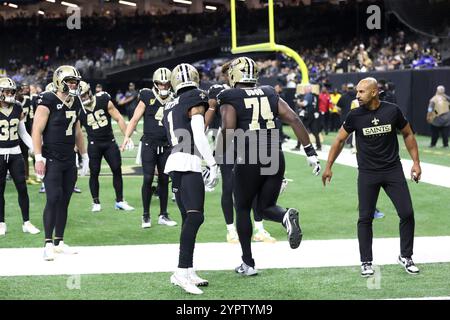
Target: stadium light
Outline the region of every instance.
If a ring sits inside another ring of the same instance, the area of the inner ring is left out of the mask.
[[[217,10],[217,7],[209,5],[207,5],[206,4],[205,9],[215,11]]]
[[[45,0],[48,2],[55,3],[55,0]]]
[[[12,3],[8,3],[8,6],[16,9],[18,8],[18,5]]]
[[[192,3],[192,1],[188,0],[173,0],[173,2],[178,3],[184,4],[188,4],[191,5]]]
[[[61,4],[62,5],[70,7],[78,8],[78,5],[73,3],[62,1]]]
[[[45,15],[45,12],[41,10],[38,10],[38,14],[41,15]]]
[[[127,1],[119,0],[119,4],[123,4],[124,5],[136,7],[136,3],[135,2],[131,2]]]

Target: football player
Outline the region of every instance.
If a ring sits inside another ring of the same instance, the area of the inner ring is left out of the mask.
[[[33,150],[31,138],[27,132],[25,126],[25,115],[20,104],[15,98],[17,89],[14,81],[9,78],[1,78],[0,81],[0,236],[6,235],[7,227],[5,221],[5,203],[4,194],[6,182],[6,177],[8,169],[18,192],[18,200],[22,215],[23,221],[22,230],[32,234],[36,234],[40,232],[29,220],[29,198],[25,178],[25,170],[24,161],[20,147],[19,137],[27,146],[31,150]]]
[[[275,126],[274,120],[277,116],[292,127],[299,141],[303,144],[310,165],[314,166],[313,173],[317,175],[320,171],[320,165],[315,151],[310,142],[308,133],[298,116],[294,113],[287,103],[280,98],[272,86],[256,86],[258,75],[257,65],[251,58],[241,57],[232,61],[228,72],[231,89],[222,91],[217,98],[221,109],[222,121],[222,136],[224,141],[219,141],[216,151],[218,158],[223,157],[224,143],[225,147],[232,143],[233,137],[240,138],[234,131],[234,128],[246,133],[243,148],[238,148],[237,160],[233,172],[233,194],[235,202],[237,231],[242,250],[242,264],[235,269],[237,273],[249,276],[257,274],[251,248],[252,229],[250,215],[253,200],[257,197],[257,211],[266,219],[281,223],[287,230],[290,247],[294,249],[299,246],[302,238],[302,233],[299,222],[299,212],[293,208],[286,209],[277,205],[277,201],[283,181],[285,162],[279,138],[279,133]],[[262,150],[266,150],[264,159],[260,154]],[[252,156],[256,154],[256,161],[251,161]]]
[[[24,82],[19,86],[16,97],[17,101],[21,104],[24,115],[24,120],[26,129],[29,135],[31,135],[32,122],[34,115],[34,110],[32,106],[32,101],[30,95],[30,87],[28,83]],[[33,185],[40,184],[29,176],[29,161],[28,148],[24,142],[20,139],[20,146],[24,160],[25,164],[25,175],[27,184]]]
[[[122,151],[128,142],[140,119],[144,116],[144,134],[141,139],[141,156],[143,171],[143,182],[141,191],[143,207],[142,228],[151,228],[150,206],[152,195],[152,184],[156,166],[158,171],[158,192],[160,204],[160,212],[158,220],[158,224],[169,226],[177,226],[176,222],[170,219],[167,211],[168,199],[168,187],[169,179],[168,175],[164,173],[164,168],[171,149],[162,120],[164,107],[168,102],[174,100],[170,90],[170,79],[171,71],[166,68],[159,68],[153,74],[153,89],[145,88],[140,90],[138,99],[139,101],[132,118],[128,124],[122,146]]]
[[[238,235],[234,223],[234,212],[232,192],[232,171],[235,163],[224,163],[220,163],[220,170],[222,178],[222,185],[221,204],[227,228],[227,242],[232,243],[239,243]],[[209,100],[208,99],[209,107],[205,114],[205,126],[211,128],[219,129],[221,125],[221,118],[219,108],[217,104],[217,95],[223,90],[230,88],[227,84],[214,84],[209,88],[208,92]],[[253,206],[255,226],[256,231],[253,237],[253,240],[259,242],[268,242],[272,243],[276,241],[276,239],[270,235],[270,233],[264,229],[263,220],[256,210],[256,206]],[[230,63],[225,63],[222,67],[222,72],[226,79]],[[256,205],[256,201],[253,202]]]
[[[201,159],[205,160],[210,169],[209,172],[208,187],[213,188],[217,183],[218,166],[212,154],[204,129],[204,114],[208,106],[208,97],[206,93],[199,89],[199,73],[192,65],[181,63],[174,68],[171,75],[171,84],[176,96],[174,100],[166,104],[164,111],[164,125],[173,147],[165,167],[164,172],[171,175],[172,181],[172,187],[176,197],[176,201],[182,217],[182,226],[180,238],[180,246],[178,268],[170,279],[172,284],[179,286],[187,292],[198,295],[204,293],[197,286],[207,285],[208,281],[200,278],[193,269],[193,258],[196,235],[204,219],[205,184],[202,176]]]
[[[74,149],[76,144],[82,156],[83,163],[81,172],[82,176],[88,172],[89,160],[86,150],[79,120],[82,105],[79,96],[79,84],[81,80],[81,76],[78,70],[71,66],[64,65],[57,68],[53,75],[53,84],[56,91],[47,91],[42,93],[39,98],[33,124],[32,136],[36,162],[35,167],[36,174],[43,177],[46,191],[46,204],[43,215],[45,234],[44,260],[53,261],[55,253],[75,254],[77,251],[65,244],[63,239],[68,215],[68,208],[77,177],[77,170]]]
[[[101,206],[99,198],[99,177],[101,166],[102,158],[105,158],[113,174],[113,185],[116,197],[115,209],[129,211],[134,210],[123,198],[123,183],[121,165],[121,156],[120,151],[115,139],[112,127],[111,118],[117,122],[123,134],[125,134],[126,128],[125,122],[121,115],[112,102],[110,96],[107,92],[101,91],[94,95],[88,83],[80,81],[80,98],[84,109],[80,116],[80,124],[86,128],[88,143],[89,168],[90,172],[89,185],[93,202],[91,212],[97,212],[101,211]],[[131,149],[134,147],[132,140],[129,140],[127,148]]]

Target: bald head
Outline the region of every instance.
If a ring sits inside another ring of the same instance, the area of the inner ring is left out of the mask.
[[[445,87],[441,85],[440,84],[437,88],[436,93],[439,94],[445,94]]]
[[[363,79],[358,83],[358,86],[362,85],[366,87],[366,88],[370,90],[379,88],[378,87],[378,83],[376,79],[372,77],[368,77]]]
[[[361,80],[358,84],[356,89],[357,91],[357,96],[356,96],[360,105],[364,105],[369,107],[373,105],[378,105],[379,98],[378,97],[378,83],[376,79],[371,77],[369,77]]]

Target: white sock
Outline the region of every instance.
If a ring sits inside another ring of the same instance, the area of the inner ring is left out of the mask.
[[[259,221],[255,221],[254,224],[256,230],[259,231],[263,231],[264,229],[263,222],[261,221],[257,222]]]
[[[236,229],[234,225],[235,224],[228,224],[226,225],[227,229],[228,232],[235,231],[236,231]]]
[[[188,273],[188,268],[177,268],[176,271],[177,274],[183,276],[185,276],[186,277]]]

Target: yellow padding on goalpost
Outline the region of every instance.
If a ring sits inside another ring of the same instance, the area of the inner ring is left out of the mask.
[[[269,22],[269,42],[250,45],[241,46],[237,46],[236,17],[236,9],[235,0],[231,0],[230,6],[231,18],[231,39],[232,45],[231,52],[234,54],[259,51],[277,51],[282,52],[289,57],[294,59],[297,63],[300,70],[302,76],[302,80],[301,84],[309,84],[309,79],[308,70],[306,65],[300,55],[295,51],[287,46],[281,45],[275,43],[274,16],[274,7],[273,0],[268,0]]]

